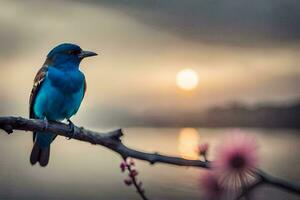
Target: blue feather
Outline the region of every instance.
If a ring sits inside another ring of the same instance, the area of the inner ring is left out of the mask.
[[[83,73],[79,69],[80,61],[85,57],[98,55],[92,52],[85,52],[77,45],[65,43],[58,46],[49,52],[46,60],[51,61],[48,66],[46,75],[41,84],[37,94],[36,95],[33,106],[33,111],[36,118],[58,121],[70,118],[77,113],[85,93],[85,78]],[[39,161],[42,167],[48,164],[50,152],[50,145],[57,135],[53,134],[38,132],[36,136],[35,143],[31,156],[31,163],[33,164]]]

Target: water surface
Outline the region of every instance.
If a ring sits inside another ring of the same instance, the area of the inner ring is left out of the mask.
[[[16,132],[13,136],[0,133],[0,199],[73,199],[140,199],[135,193],[135,189],[124,185],[123,180],[126,175],[121,173],[119,167],[121,160],[118,154],[104,148],[73,140],[67,140],[61,136],[52,144],[50,163],[45,169],[37,166],[32,167],[29,163],[29,156],[32,145],[30,134],[23,134],[23,132]],[[152,152],[157,151],[161,153],[188,158],[195,158],[194,149],[198,142],[209,142],[210,146],[209,158],[213,160],[215,147],[219,144],[226,133],[230,133],[234,129],[220,129],[186,128],[182,129],[174,128],[129,128],[124,130],[125,134],[123,140],[126,145],[140,150]],[[300,158],[299,154],[300,140],[300,131],[290,130],[241,129],[242,132],[256,136],[260,146],[260,167],[276,176],[300,183]],[[201,189],[198,184],[201,173],[205,170],[191,167],[180,167],[162,164],[156,164],[152,166],[145,162],[137,161],[136,165],[140,173],[138,177],[144,183],[147,195],[152,199],[174,199],[178,200],[195,199],[201,199]],[[300,199],[295,196],[273,188],[263,187],[255,194],[257,199]]]

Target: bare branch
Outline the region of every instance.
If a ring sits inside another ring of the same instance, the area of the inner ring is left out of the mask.
[[[264,184],[272,185],[273,186],[278,188],[283,189],[290,192],[300,195],[300,189],[299,185],[295,184],[292,183],[281,179],[270,175],[260,170],[257,173],[260,178]]]
[[[121,128],[107,133],[100,133],[88,130],[81,127],[75,127],[75,134],[71,137],[75,139],[91,143],[91,144],[100,145],[110,149],[116,152],[121,155],[123,159],[130,157],[135,158],[141,160],[147,161],[151,164],[158,163],[162,163],[175,165],[182,166],[190,166],[204,168],[210,168],[210,162],[205,162],[198,160],[189,160],[177,157],[163,155],[156,153],[147,153],[135,150],[128,147],[123,144],[120,139],[123,134]],[[45,121],[41,120],[33,119],[27,119],[20,117],[10,117],[0,117],[0,129],[2,129],[9,134],[13,132],[13,130],[36,131],[39,131],[52,133],[67,137],[70,137],[70,133],[69,126],[66,124],[58,122],[49,122],[47,127]],[[268,184],[300,195],[300,186],[269,175],[259,170],[258,169],[257,173],[259,180],[252,185],[245,189],[245,194],[262,184]]]
[[[121,142],[120,138],[123,134],[121,128],[107,133],[100,133],[88,130],[81,127],[75,127],[75,133],[71,138],[83,141],[98,145],[104,146],[120,154],[124,158],[130,157],[135,158],[141,160],[147,161],[152,164],[157,163],[165,163],[174,165],[185,166],[192,166],[197,167],[208,168],[209,163],[196,160],[188,160],[181,158],[170,156],[163,155],[156,153],[147,153],[135,150],[130,148],[126,146]],[[36,131],[40,131],[52,133],[66,137],[70,137],[70,130],[68,125],[60,122],[49,122],[46,130],[46,124],[44,120],[31,119],[27,119],[20,117],[0,117],[0,129],[2,129],[8,133],[12,133],[13,130]]]
[[[261,170],[257,170],[256,172],[257,180],[255,181],[251,184],[245,187],[241,193],[236,197],[236,200],[240,199],[247,195],[252,191],[258,187],[264,185],[270,185],[287,191],[293,193],[300,195],[300,189],[299,185],[294,184],[278,178],[272,176]]]

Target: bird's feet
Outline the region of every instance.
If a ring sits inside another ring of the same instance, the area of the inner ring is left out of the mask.
[[[75,127],[74,123],[69,119],[66,120],[70,123],[68,124],[69,128],[69,137],[67,139],[69,140],[73,138],[76,134]]]
[[[44,131],[47,131],[49,126],[49,122],[46,117],[43,119],[43,120],[45,124]]]

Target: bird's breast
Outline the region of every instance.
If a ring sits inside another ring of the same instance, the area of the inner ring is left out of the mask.
[[[40,89],[35,101],[34,108],[35,115],[41,118],[46,117],[51,120],[61,120],[67,118],[69,118],[76,113],[80,105],[83,98],[84,90],[83,85],[78,91],[74,92],[69,91],[74,87],[69,85],[69,88],[65,87],[61,87],[53,86],[52,80],[51,82],[49,78],[44,81],[44,82]]]
[[[78,92],[83,86],[84,82],[84,75],[79,70],[63,71],[57,70],[53,70],[48,72],[48,76],[51,83],[51,85],[52,85],[63,92],[67,94],[74,93]]]

